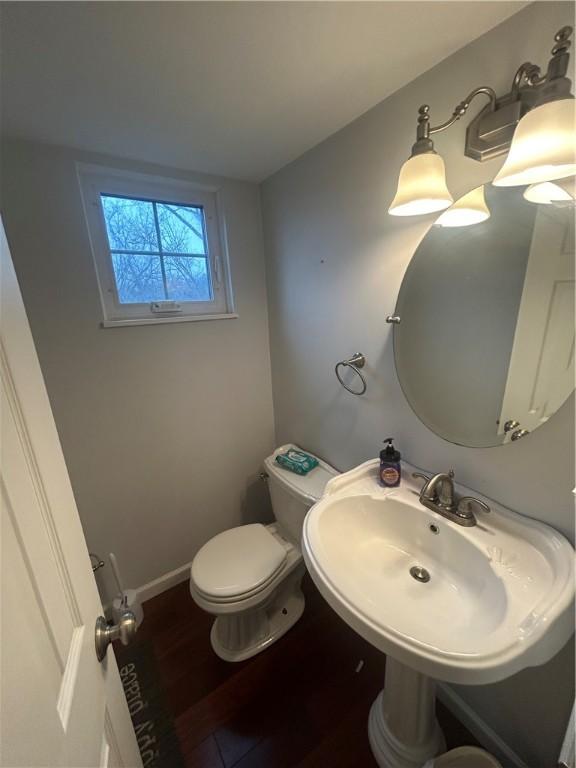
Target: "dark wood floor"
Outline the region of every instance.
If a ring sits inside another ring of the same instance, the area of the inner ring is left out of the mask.
[[[192,602],[186,582],[145,603],[145,618],[138,636],[152,641],[167,698],[188,768],[374,768],[376,764],[368,747],[367,720],[370,705],[382,686],[385,657],[348,628],[324,601],[306,575],[304,582],[307,603],[304,616],[284,637],[263,653],[246,662],[231,664],[220,660],[210,648],[209,633],[213,617],[206,615]],[[438,715],[450,747],[477,742],[440,704]]]

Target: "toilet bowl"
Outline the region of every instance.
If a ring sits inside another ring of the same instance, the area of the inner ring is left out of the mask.
[[[484,750],[474,747],[465,746],[454,749],[442,755],[427,761],[422,768],[502,768],[501,764],[492,756]]]
[[[249,524],[233,528],[216,535],[198,551],[191,565],[190,591],[193,599],[203,610],[216,616],[210,635],[213,651],[225,661],[235,662],[245,660],[262,651],[288,631],[302,615],[305,603],[301,588],[301,582],[305,569],[300,543],[303,522],[308,509],[319,500],[328,481],[340,473],[323,461],[305,476],[300,476],[281,467],[275,462],[276,455],[297,446],[291,444],[280,447],[264,461],[275,520],[272,525]]]

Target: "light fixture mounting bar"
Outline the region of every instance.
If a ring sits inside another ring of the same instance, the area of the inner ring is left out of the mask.
[[[571,98],[571,80],[566,76],[569,62],[570,38],[573,31],[572,26],[564,26],[554,36],[555,42],[545,75],[541,75],[541,68],[531,62],[524,62],[515,73],[510,92],[497,100],[495,110],[483,109],[469,124],[466,135],[465,155],[481,162],[504,154],[509,151],[516,126],[524,115],[536,106],[559,99]]]
[[[430,136],[445,130],[459,120],[467,111],[472,100],[479,95],[487,95],[490,101],[486,108],[493,112],[496,108],[497,99],[495,91],[491,88],[487,86],[480,86],[472,91],[465,99],[458,103],[454,109],[450,118],[443,123],[436,126],[430,126],[429,105],[421,105],[419,109],[418,125],[417,130],[417,140],[412,149],[412,155],[435,151]]]
[[[412,155],[434,153],[434,145],[430,137],[449,128],[466,114],[472,100],[480,94],[489,97],[489,102],[471,122],[467,129],[465,155],[481,162],[508,152],[516,125],[524,115],[534,107],[547,102],[571,97],[571,82],[566,76],[568,70],[570,41],[573,29],[567,25],[557,32],[546,74],[542,77],[540,67],[530,62],[523,63],[517,70],[509,93],[499,99],[493,89],[487,86],[481,86],[475,89],[455,107],[449,119],[435,126],[430,126],[430,106],[425,104],[420,107],[418,113],[417,139],[412,148]]]
[[[479,95],[488,95],[490,102],[486,108],[493,112],[496,108],[497,98],[494,90],[487,86],[480,86],[472,91],[467,97],[456,106],[450,118],[443,123],[429,129],[430,134],[434,134],[443,131],[448,128],[461,118],[467,111],[472,100]]]

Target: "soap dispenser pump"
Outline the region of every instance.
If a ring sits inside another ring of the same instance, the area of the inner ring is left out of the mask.
[[[384,487],[391,488],[400,486],[401,472],[401,456],[400,452],[396,450],[393,444],[393,438],[387,438],[383,443],[387,443],[387,447],[380,452],[380,470],[379,474],[381,483]]]

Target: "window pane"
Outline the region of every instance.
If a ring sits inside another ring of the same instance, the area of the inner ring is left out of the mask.
[[[158,203],[157,210],[163,252],[194,254],[206,254],[204,238],[203,213],[202,208]]]
[[[165,295],[159,256],[113,253],[112,257],[116,283],[120,303],[138,303],[165,300]]]
[[[167,256],[164,260],[167,287],[169,299],[183,301],[212,301],[209,276],[206,259],[190,257],[177,257]]]
[[[159,251],[152,203],[148,201],[105,195],[101,197],[110,250],[146,251]]]

